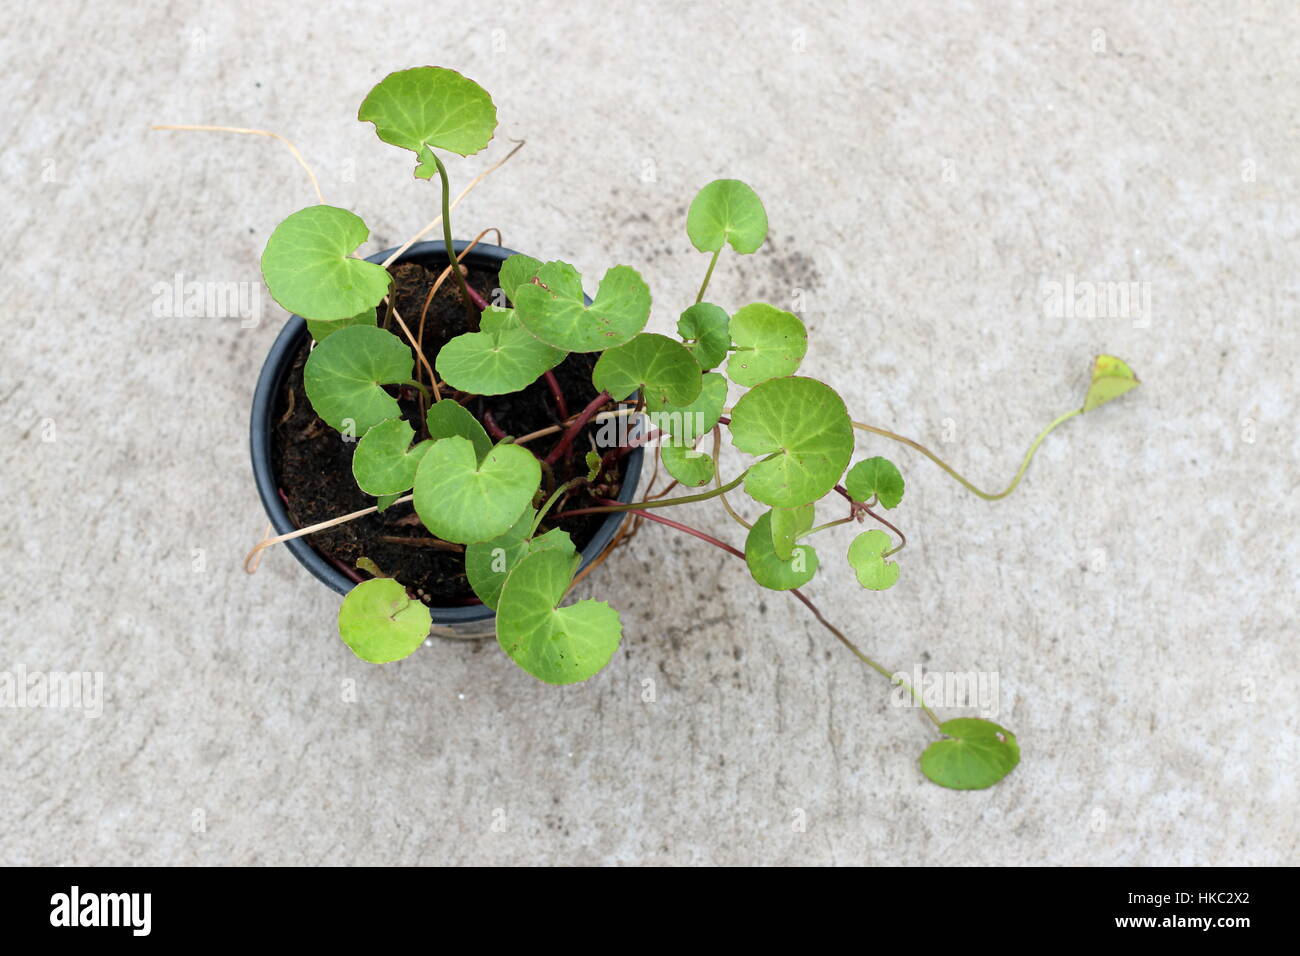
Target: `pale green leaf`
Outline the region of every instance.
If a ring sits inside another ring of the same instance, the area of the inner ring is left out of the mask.
[[[494,537],[507,531],[530,504],[540,484],[541,474],[538,460],[523,447],[510,444],[498,444],[479,462],[473,443],[458,435],[438,440],[424,455],[416,474],[414,489],[414,508],[431,533],[444,540],[466,544]]]
[[[920,761],[922,771],[930,780],[944,787],[961,790],[985,789],[1000,781],[1019,764],[1020,751],[1014,734],[993,722],[978,718],[956,718],[943,723],[938,729],[949,738],[931,743],[922,754]]]
[[[524,671],[549,684],[570,684],[586,680],[601,670],[617,650],[621,637],[621,623],[618,613],[604,602],[585,600],[567,607],[559,607],[580,560],[576,554],[567,554],[563,548],[547,548],[524,556],[508,575],[498,605],[497,635],[500,646]]]
[[[331,427],[356,437],[363,436],[373,426],[388,419],[401,417],[398,402],[380,386],[401,383],[412,379],[414,359],[410,348],[389,331],[359,324],[335,333],[313,348],[304,367],[304,387],[314,410]]]
[[[786,508],[774,508],[769,512],[773,549],[777,557],[784,561],[789,561],[797,538],[812,528],[815,516],[815,504],[810,504]]]
[[[400,494],[412,488],[419,463],[432,443],[427,440],[411,447],[416,432],[406,420],[392,419],[380,423],[369,429],[357,444],[352,461],[352,471],[358,486],[369,495],[380,496]]]
[[[418,153],[427,145],[467,156],[478,152],[490,142],[497,124],[496,109],[489,94],[473,81],[453,70],[438,67],[424,66],[391,73],[372,89],[361,105],[358,114],[359,121],[373,123],[380,140]]]
[[[727,363],[727,375],[737,384],[747,387],[754,386],[767,379],[790,375],[797,369],[807,350],[807,332],[801,320],[791,313],[765,303],[753,303],[738,310],[730,319],[729,334],[736,348]]]
[[[651,425],[672,436],[677,443],[691,444],[707,433],[717,424],[726,401],[728,392],[726,380],[720,373],[708,372],[701,375],[701,388],[697,398],[683,407],[661,402],[657,394],[646,394],[647,416]]]
[[[819,560],[815,549],[805,544],[793,545],[789,559],[783,560],[775,552],[771,521],[773,512],[769,511],[759,517],[748,533],[744,549],[746,563],[754,580],[763,587],[775,590],[788,590],[800,587],[812,579],[819,565]]]
[[[892,587],[899,577],[900,570],[897,562],[887,562],[882,554],[892,547],[892,541],[886,533],[878,529],[872,529],[857,536],[848,548],[848,561],[854,569],[858,581],[864,588],[880,591]]]
[[[756,193],[746,184],[738,180],[722,179],[711,182],[700,191],[690,205],[687,221],[687,233],[695,249],[704,252],[713,252],[721,249],[724,243],[729,243],[736,252],[746,254],[755,252],[767,236],[768,224],[765,208]]]
[[[734,446],[748,454],[768,456],[749,468],[744,488],[752,498],[774,507],[788,507],[816,501],[836,485],[853,452],[854,440],[852,426],[843,401],[833,389],[814,379],[795,377],[769,379],[753,388],[737,402],[732,412],[730,427]]]
[[[550,547],[565,549],[571,554],[576,552],[569,535],[558,528],[530,541],[528,537],[536,517],[536,511],[531,507],[526,509],[512,527],[502,535],[485,541],[472,543],[466,546],[465,561],[467,578],[476,595],[489,607],[495,610],[506,578],[515,565],[529,552]]]
[[[540,261],[527,255],[515,254],[506,259],[499,270],[498,279],[499,287],[509,301],[513,304],[518,287],[530,282],[538,273],[542,265]]]
[[[608,392],[613,399],[622,401],[639,388],[643,389],[647,404],[684,406],[694,401],[700,394],[702,383],[699,366],[689,352],[680,342],[656,333],[640,333],[628,343],[605,350],[594,366],[591,379],[598,390]]]
[[[683,485],[690,487],[698,487],[707,483],[713,478],[715,471],[715,463],[711,456],[688,445],[663,444],[660,449],[663,463],[669,474]]]
[[[1092,377],[1083,408],[1083,412],[1088,412],[1138,386],[1140,382],[1129,366],[1122,360],[1114,356],[1102,354],[1096,357]]]
[[[513,311],[489,306],[482,314],[479,331],[456,336],[441,349],[434,363],[438,374],[455,389],[477,395],[498,395],[522,390],[563,360],[567,353],[544,343],[522,327]]]
[[[877,456],[856,463],[846,474],[843,487],[854,501],[868,502],[874,494],[886,509],[894,509],[901,501],[904,494],[904,481],[897,467],[890,460]]]
[[[606,271],[590,309],[586,305],[580,276],[572,266],[563,262],[548,262],[538,270],[537,283],[526,283],[517,287],[514,300],[515,308],[523,327],[547,344],[571,352],[597,352],[629,342],[645,325],[652,305],[649,288],[634,269],[620,264]]]
[[[420,601],[410,598],[403,586],[392,578],[376,578],[358,583],[344,598],[337,618],[341,638],[359,659],[375,663],[384,663],[403,659],[415,651],[429,635],[431,624],[430,610]]]
[[[261,269],[269,291],[274,300],[286,310],[312,320],[340,320],[361,314],[377,305],[388,292],[391,276],[382,266],[350,256],[369,237],[369,231],[362,219],[349,211],[328,205],[314,205],[291,214],[277,226],[269,238],[261,259]]]

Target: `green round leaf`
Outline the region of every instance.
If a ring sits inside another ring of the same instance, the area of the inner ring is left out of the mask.
[[[381,265],[352,257],[351,253],[369,237],[369,231],[362,219],[349,211],[328,205],[315,205],[291,214],[276,227],[268,241],[261,259],[261,268],[268,290],[275,301],[288,311],[312,320],[339,320],[358,315],[375,306],[388,293],[391,277]]]
[[[352,471],[358,486],[369,495],[379,496],[401,494],[412,487],[419,463],[432,443],[424,440],[412,448],[415,431],[404,419],[392,419],[380,423],[369,429],[357,444],[352,461]]]
[[[654,333],[640,333],[628,343],[605,350],[592,371],[592,382],[598,390],[608,392],[613,399],[621,401],[643,386],[647,404],[683,406],[695,401],[703,387],[699,366],[686,348],[676,340]]]
[[[310,334],[315,342],[319,343],[330,334],[355,325],[377,326],[376,308],[372,307],[359,314],[342,319],[334,320],[317,320],[307,319],[306,323]]]
[[[549,345],[572,352],[597,352],[629,342],[645,325],[651,308],[650,290],[637,272],[628,266],[614,266],[605,273],[591,307],[586,306],[580,276],[572,265],[562,262],[548,262],[538,269],[537,283],[526,283],[517,287],[514,300],[516,312],[524,328]]]
[[[784,561],[790,561],[797,538],[812,528],[815,516],[815,505],[813,503],[789,508],[774,508],[769,512],[773,549],[777,557]]]
[[[544,343],[522,327],[513,311],[489,306],[482,314],[479,331],[456,336],[441,349],[435,362],[438,373],[453,388],[476,395],[498,395],[522,390],[563,360],[567,353]]]
[[[739,385],[750,387],[768,379],[790,375],[797,369],[807,350],[807,334],[803,323],[793,314],[764,303],[752,303],[737,311],[730,321],[729,334],[736,347],[727,364],[727,375]]]
[[[369,429],[385,420],[401,417],[397,401],[383,390],[381,385],[402,383],[411,379],[414,367],[414,358],[408,346],[390,332],[374,327],[359,325],[335,332],[311,351],[304,368],[304,387],[314,410],[332,428],[356,436],[363,436]]]
[[[930,780],[944,787],[961,790],[985,789],[1000,781],[1018,765],[1021,756],[1014,734],[993,722],[977,718],[958,718],[944,722],[938,729],[949,738],[931,743],[920,757],[921,769]]]
[[[373,123],[380,140],[420,153],[425,145],[468,156],[482,150],[490,142],[497,124],[496,109],[489,94],[477,84],[454,70],[427,66],[393,72],[373,88],[362,103],[358,113],[359,121]]]
[[[499,287],[510,302],[514,302],[516,293],[519,287],[530,282],[538,273],[542,265],[540,261],[532,257],[520,254],[516,254],[509,257],[502,265],[499,271],[498,280]]]
[[[479,461],[491,451],[492,442],[481,424],[466,408],[453,400],[445,399],[430,406],[426,415],[426,424],[430,439],[434,441],[455,435],[468,439],[474,446]]]
[[[338,617],[339,632],[343,640],[358,658],[372,663],[386,663],[406,658],[421,645],[430,632],[431,616],[429,609],[422,602],[410,598],[403,586],[392,578],[376,578],[358,583],[344,598]]]
[[[735,446],[748,454],[770,456],[749,467],[744,489],[754,499],[774,507],[787,507],[815,502],[834,487],[852,455],[854,440],[852,426],[842,399],[829,386],[809,378],[791,377],[767,380],[752,389],[737,402],[732,412],[730,429]]]
[[[710,303],[700,302],[690,307],[682,313],[677,324],[677,332],[696,359],[702,370],[707,371],[717,367],[725,358],[732,343],[729,330],[730,318],[723,309]]]
[[[586,680],[601,670],[617,650],[621,637],[621,623],[618,613],[606,603],[587,600],[562,608],[557,606],[564,596],[580,560],[576,554],[568,554],[561,548],[548,548],[527,555],[510,571],[502,591],[498,607],[497,633],[499,645],[517,665],[540,680],[552,684],[570,684]]]
[[[851,544],[848,551],[848,561],[853,568],[860,584],[865,588],[878,591],[888,589],[898,580],[900,570],[897,563],[884,561],[883,552],[890,549],[892,542],[886,533],[878,529],[872,529],[857,536]]]
[[[526,509],[514,526],[503,535],[488,540],[467,545],[465,555],[467,577],[476,594],[488,607],[497,608],[501,591],[508,574],[525,555],[548,548],[557,548],[571,555],[576,554],[576,550],[567,532],[557,528],[531,540],[527,536],[531,531],[537,512],[531,507]]]
[[[766,212],[757,194],[746,184],[738,180],[722,179],[709,183],[697,194],[688,211],[687,233],[695,249],[704,252],[713,252],[721,249],[724,243],[729,243],[736,252],[746,254],[755,252],[765,239],[768,227]]]
[[[1114,356],[1102,354],[1096,357],[1092,377],[1083,408],[1085,413],[1094,409],[1138,386],[1140,382],[1127,363]]]
[[[772,511],[767,511],[750,528],[745,545],[745,560],[752,576],[759,585],[774,590],[788,590],[800,587],[812,579],[819,565],[818,553],[809,545],[793,545],[789,560],[782,560],[776,553],[773,546]]]
[[[877,456],[856,463],[845,476],[844,487],[854,501],[867,502],[874,494],[886,509],[894,509],[901,501],[904,494],[904,481],[897,467],[890,460]]]
[[[690,487],[697,487],[706,484],[713,478],[715,470],[714,460],[710,455],[685,445],[666,444],[661,446],[662,461],[669,474],[683,485]]]
[[[718,423],[728,392],[726,380],[720,373],[708,372],[700,376],[701,386],[698,398],[684,406],[677,406],[660,401],[661,394],[647,394],[646,399],[649,420],[652,425],[677,439],[673,443],[693,443],[708,432]]]
[[[443,540],[467,544],[495,537],[507,531],[530,504],[540,484],[541,474],[538,460],[524,448],[510,444],[497,445],[479,462],[473,443],[460,435],[439,439],[425,454],[416,473],[414,488],[414,508],[429,531]]]

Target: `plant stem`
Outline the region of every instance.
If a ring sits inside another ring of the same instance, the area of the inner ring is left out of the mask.
[[[554,447],[545,459],[545,464],[552,465],[567,452],[577,436],[601,407],[612,400],[610,395],[602,390],[578,415],[569,426],[558,443]]]
[[[855,520],[852,516],[830,521],[818,526],[814,527],[798,536],[798,540],[802,540],[824,530],[847,523],[851,522]]]
[[[862,510],[876,521],[886,527],[891,531],[900,539],[900,543],[895,547],[883,552],[882,557],[888,557],[899,552],[906,546],[907,540],[905,534],[899,529],[887,520],[875,512],[866,504],[859,505]]]
[[[552,370],[547,370],[543,377],[549,389],[556,404],[558,414],[561,421],[567,420],[569,417],[567,402],[564,396],[557,380]]]
[[[1082,409],[1074,409],[1060,416],[1053,421],[1037,436],[1027,452],[1019,469],[1009,485],[999,493],[986,492],[977,487],[927,448],[911,439],[888,430],[854,421],[852,425],[857,429],[886,437],[909,446],[925,455],[971,492],[988,501],[1000,500],[1010,494],[1017,486],[1023,477],[1037,449],[1046,436],[1059,425],[1082,412]]]
[[[929,719],[938,727],[942,723],[934,712],[908,683],[893,674],[863,652],[839,629],[827,620],[816,605],[798,589],[793,589],[789,592],[808,608],[822,625],[839,639],[855,656],[889,681],[905,687]],[[644,511],[633,511],[639,516],[689,534],[743,560],[745,554],[734,547],[690,526]]]
[[[721,245],[719,249],[714,251],[704,279],[696,298],[695,303],[698,304],[702,301],[710,281],[721,251]]]
[[[443,163],[436,153],[430,150],[441,180],[442,225],[445,249],[453,274],[457,281],[465,306],[473,328],[478,319],[474,304],[470,296],[464,276],[459,266],[453,243],[450,219],[450,190],[447,172]]]
[[[539,510],[531,527],[528,537],[533,537],[547,513],[559,497],[566,492],[574,485],[582,482],[584,478],[575,478],[558,487]]]
[[[586,514],[599,514],[628,511],[637,513],[640,509],[659,508],[707,500],[717,497],[737,487],[744,479],[746,472],[742,472],[739,476],[724,486],[703,493],[661,500],[634,502],[627,504],[612,502],[605,506],[576,509],[561,513],[557,518]]]

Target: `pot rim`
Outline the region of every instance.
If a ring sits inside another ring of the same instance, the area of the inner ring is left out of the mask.
[[[264,509],[277,535],[297,531],[282,500],[272,464],[273,416],[277,397],[294,358],[309,335],[304,318],[292,314],[273,343],[257,379],[251,412],[250,447],[254,480]],[[303,537],[283,542],[299,563],[334,592],[345,595],[357,584],[335,567]],[[445,625],[483,622],[496,617],[491,608],[481,604],[449,607],[429,606],[433,623]],[[582,551],[581,569],[589,565],[611,542],[628,513],[609,514]],[[645,449],[639,446],[624,458],[624,473],[618,501],[629,504],[636,496]],[[482,267],[499,267],[515,250],[481,242],[461,261]],[[442,242],[426,241],[413,244],[393,264],[434,258],[445,266],[447,258]],[[395,251],[396,246],[366,258],[380,265]],[[470,243],[459,239],[452,244],[458,256]]]

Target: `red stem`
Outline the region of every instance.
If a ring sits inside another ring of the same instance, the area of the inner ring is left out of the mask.
[[[474,305],[481,312],[488,308],[488,302],[466,281],[465,289],[471,301]]]
[[[660,516],[649,511],[638,509],[632,509],[625,513],[639,516],[689,534],[698,538],[739,558],[744,559],[744,553],[730,545],[701,531],[671,519]],[[606,505],[620,505],[618,501],[602,498],[597,500]]]
[[[490,411],[484,411],[483,416],[483,424],[488,433],[497,441],[505,439],[507,435],[495,421]]]
[[[612,399],[607,392],[602,391],[586,406],[543,462],[548,465],[553,465],[560,457],[566,453],[577,436],[599,410]]]
[[[547,370],[543,376],[555,402],[560,422],[569,419],[569,413],[567,403],[555,376],[551,370]]]

